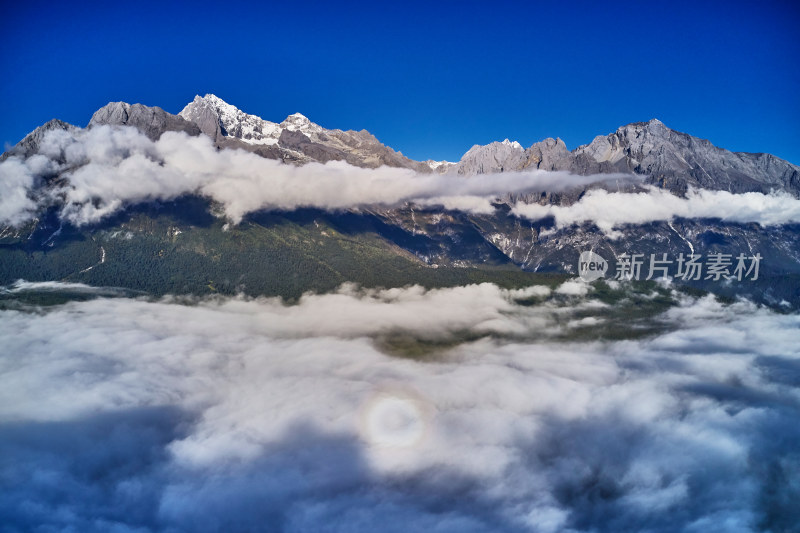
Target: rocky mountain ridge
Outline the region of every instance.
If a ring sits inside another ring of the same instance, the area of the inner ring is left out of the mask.
[[[581,175],[612,173],[630,173],[648,175],[647,182],[680,194],[685,193],[688,187],[728,191],[733,193],[752,192],[767,193],[771,190],[785,190],[796,195],[800,194],[800,167],[769,154],[733,152],[715,146],[708,141],[670,129],[656,118],[649,121],[628,124],[607,135],[597,136],[592,142],[569,151],[563,141],[551,138],[540,141],[525,150],[519,144],[499,143],[473,147],[454,168],[457,173],[468,175],[493,172],[516,171],[534,168],[551,171],[563,170]]]
[[[516,141],[507,140],[471,147],[458,162],[438,161],[414,161],[386,146],[366,130],[350,131],[324,128],[297,112],[278,124],[243,111],[211,94],[202,97],[198,95],[176,116],[158,107],[112,102],[95,112],[87,127],[104,124],[134,126],[154,140],[166,131],[183,131],[190,135],[206,134],[220,148],[237,148],[292,164],[341,160],[360,167],[373,168],[383,165],[411,169],[421,173],[452,173],[464,176],[535,169],[569,172],[580,175],[611,173],[629,173],[647,175],[646,181],[681,195],[690,187],[728,191],[733,193],[784,190],[796,196],[800,194],[800,167],[769,154],[733,152],[715,146],[706,140],[670,129],[657,119],[625,125],[606,135],[599,135],[589,143],[569,151],[561,139],[547,138],[525,149]],[[36,129],[2,158],[15,154],[25,157],[36,151],[38,141],[45,132],[55,128],[67,129],[76,127],[55,119]]]

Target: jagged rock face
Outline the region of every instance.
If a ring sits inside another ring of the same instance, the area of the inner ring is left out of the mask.
[[[621,127],[614,133],[596,138],[588,145],[578,147],[574,152],[578,165],[574,170],[583,173],[615,171],[629,171],[650,176],[650,182],[677,192],[685,190],[687,186],[728,191],[736,193],[752,191],[767,192],[771,189],[782,189],[800,192],[797,183],[800,178],[800,168],[786,162],[765,154],[736,153],[716,147],[709,142],[668,128],[657,119],[644,123],[636,123]]]
[[[595,138],[590,144],[583,145],[570,152],[561,139],[545,139],[523,151],[517,143],[497,142],[484,146],[475,146],[449,171],[467,175],[495,172],[518,171],[533,168],[551,171],[561,170],[582,175],[610,173],[632,173],[648,175],[647,182],[682,195],[690,187],[729,191],[734,193],[751,192],[768,192],[773,189],[784,190],[800,195],[800,168],[769,154],[738,153],[715,147],[709,141],[672,130],[654,118],[648,122],[635,123],[620,127],[616,132]]]
[[[463,175],[469,175],[495,173],[525,169],[527,159],[526,152],[518,142],[512,142],[507,139],[501,142],[494,142],[484,146],[477,145],[473,146],[451,170]]]
[[[342,151],[344,155],[342,159],[351,164],[372,168],[376,168],[382,165],[403,168],[409,168],[422,173],[427,173],[431,171],[430,167],[424,163],[411,160],[400,153],[384,145],[375,137],[366,130],[356,131],[349,130],[345,131],[335,129],[324,131],[328,138],[327,144]],[[318,142],[324,142],[323,138],[319,135]]]
[[[569,170],[572,165],[572,154],[568,151],[564,142],[560,139],[548,138],[544,140],[536,143],[526,150],[526,154],[527,158],[525,168],[535,168],[548,171]]]
[[[100,125],[121,125],[134,126],[152,140],[157,140],[165,131],[183,131],[190,135],[199,135],[201,131],[197,125],[182,118],[168,113],[159,107],[151,107],[138,104],[129,104],[122,102],[112,102],[95,112],[89,123],[89,127]]]
[[[80,129],[75,126],[57,119],[52,119],[43,125],[38,127],[26,136],[18,143],[8,151],[0,156],[0,162],[12,156],[17,156],[24,159],[39,152],[40,145],[44,137],[49,131],[59,130],[70,131]]]

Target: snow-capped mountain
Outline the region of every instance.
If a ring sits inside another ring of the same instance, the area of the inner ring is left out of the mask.
[[[263,119],[254,115],[248,114],[229,104],[214,95],[210,94],[203,97],[198,96],[177,115],[190,122],[197,124],[201,131],[215,140],[221,137],[234,137],[246,143],[252,144],[277,145],[282,129],[280,125]]]
[[[95,225],[71,227],[58,217],[65,173],[75,171],[44,143],[50,131],[66,137],[87,133],[101,125],[133,125],[153,141],[169,130],[210,138],[217,150],[234,148],[293,165],[341,160],[359,168],[398,167],[424,174],[448,174],[458,182],[471,176],[537,169],[567,171],[572,175],[641,174],[638,183],[648,183],[682,197],[690,188],[737,193],[778,191],[796,198],[800,195],[800,167],[771,155],[732,152],[712,145],[709,141],[672,130],[657,120],[629,124],[570,151],[561,139],[547,138],[526,148],[510,139],[470,148],[459,161],[414,161],[382,144],[370,132],[327,129],[296,112],[277,123],[247,113],[213,95],[197,96],[176,116],[156,107],[114,101],[95,112],[85,130],[55,119],[36,129],[0,158],[0,163],[15,157],[8,168],[40,164],[42,154],[56,163],[53,172],[37,182],[30,198],[18,197],[19,202],[46,201],[27,226],[0,226],[0,258],[4,262],[3,283],[42,272],[43,277],[146,288],[148,283],[125,262],[135,257],[154,273],[160,291],[171,279],[182,279],[196,291],[206,290],[205,272],[211,268],[232,292],[252,277],[253,256],[266,263],[280,259],[286,277],[305,269],[332,282],[386,283],[383,270],[400,279],[415,268],[501,268],[574,274],[576,253],[589,248],[610,259],[625,251],[678,254],[721,252],[731,254],[760,252],[765,259],[760,283],[747,285],[705,284],[706,288],[753,296],[776,305],[785,299],[800,307],[800,243],[797,224],[769,226],[696,218],[626,225],[612,240],[590,223],[555,228],[552,219],[527,220],[510,211],[517,203],[564,207],[575,204],[594,187],[620,187],[616,182],[581,185],[558,191],[546,190],[496,197],[492,214],[451,210],[431,205],[364,206],[345,212],[319,209],[266,215],[255,213],[237,228],[235,239],[249,239],[247,247],[230,240],[224,222],[209,215],[214,206],[202,195],[166,206],[147,204],[148,195],[141,196],[141,204],[124,204],[129,211]],[[259,280],[275,294],[287,281]],[[145,209],[135,224],[127,222],[136,209]],[[192,231],[192,241],[183,235]]]
[[[357,132],[323,128],[300,113],[294,113],[279,123],[271,122],[238,109],[211,93],[202,97],[198,95],[179,113],[179,117],[197,125],[203,133],[209,136],[221,147],[236,147],[256,152],[266,157],[283,160],[288,163],[302,164],[313,161],[322,162],[334,160],[343,160],[355,165],[370,168],[384,165],[408,168],[420,171],[430,171],[430,167],[424,163],[413,161],[385,146],[365,130]]]

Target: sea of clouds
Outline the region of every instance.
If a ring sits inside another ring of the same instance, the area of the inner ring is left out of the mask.
[[[411,170],[387,167],[369,169],[354,167],[344,162],[312,163],[301,166],[288,165],[241,150],[217,150],[207,136],[192,137],[180,132],[167,132],[154,142],[132,127],[99,126],[88,129],[47,131],[37,153],[24,160],[15,155],[0,163],[0,224],[20,225],[32,220],[45,205],[60,205],[62,218],[76,225],[93,224],[131,204],[155,200],[170,200],[186,194],[199,194],[220,203],[227,217],[237,224],[245,214],[262,209],[289,209],[311,207],[335,210],[370,205],[394,206],[406,202],[483,214],[494,213],[493,200],[512,194],[556,192],[602,182],[621,184],[642,180],[630,174],[603,174],[586,176],[536,170],[471,176],[419,174]],[[570,207],[519,203],[513,208],[516,215],[532,219],[554,217],[558,227],[592,221],[611,236],[617,226],[680,218],[706,217],[771,225],[800,221],[800,201],[788,194],[733,194],[723,191],[698,191],[681,198],[656,188],[643,193],[609,192],[601,189],[588,192],[580,201]],[[57,184],[42,189],[42,181],[58,176]]]
[[[431,290],[419,288],[364,290],[348,284],[331,295],[307,295],[291,306],[277,299],[100,298],[33,310],[7,308],[0,312],[0,526],[3,531],[159,532],[230,531],[445,532],[794,531],[800,518],[800,315],[779,314],[746,302],[723,304],[710,297],[686,298],[657,319],[664,333],[644,338],[613,341],[562,341],[555,337],[584,323],[601,323],[609,307],[591,298],[591,288],[572,280],[552,291],[546,287],[506,290],[490,284]],[[380,342],[389,333],[442,342],[440,350],[417,359],[390,355]],[[57,285],[18,284],[5,292],[58,290]]]

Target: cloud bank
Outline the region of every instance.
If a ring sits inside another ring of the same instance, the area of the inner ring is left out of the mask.
[[[641,224],[659,221],[669,221],[676,217],[689,218],[718,218],[725,221],[742,223],[757,222],[766,226],[800,222],[800,200],[787,193],[762,194],[753,192],[740,194],[733,194],[726,191],[690,190],[684,199],[657,187],[649,187],[649,191],[637,193],[610,192],[600,189],[590,190],[575,204],[567,206],[517,203],[512,210],[514,214],[532,220],[553,217],[558,228],[589,222],[596,224],[599,229],[611,237],[619,234],[614,230],[626,224]]]
[[[609,342],[554,342],[550,334],[566,320],[602,319],[610,308],[584,298],[573,282],[552,292],[544,287],[510,291],[484,285],[426,291],[417,287],[370,292],[347,285],[333,295],[306,296],[294,307],[273,299],[161,300],[99,299],[57,306],[38,313],[0,310],[0,515],[7,530],[138,531],[513,531],[790,531],[798,522],[800,451],[800,316],[775,314],[747,303],[723,305],[711,298],[687,299],[658,319],[668,329],[650,338]],[[469,332],[472,338],[424,361],[388,356],[380,350],[380,338],[389,331],[406,332],[429,339],[452,339]],[[520,298],[534,298],[538,305],[518,305]]]
[[[480,213],[492,213],[491,200],[504,194],[546,190],[556,191],[611,179],[633,179],[628,175],[573,176],[567,173],[538,171],[484,175],[467,178],[451,175],[417,174],[411,170],[387,167],[364,169],[342,162],[312,163],[301,166],[288,165],[240,150],[217,150],[207,136],[191,137],[181,132],[167,132],[155,143],[134,128],[102,126],[84,130],[47,132],[38,154],[24,161],[12,156],[0,166],[0,223],[18,224],[30,219],[37,204],[32,200],[42,179],[59,172],[64,181],[38,202],[63,203],[62,217],[77,225],[93,223],[131,203],[153,200],[170,200],[184,194],[200,194],[221,203],[227,216],[237,223],[246,213],[265,208],[293,209],[299,207],[338,209],[377,204],[394,205],[411,201]]]
[[[170,200],[185,194],[199,194],[220,203],[227,217],[238,223],[245,214],[265,208],[288,209],[311,207],[336,210],[369,205],[395,206],[407,202],[483,214],[494,212],[492,201],[507,195],[546,191],[556,192],[611,180],[640,180],[632,175],[612,174],[577,176],[565,172],[525,171],[463,177],[455,175],[418,174],[410,170],[387,167],[366,170],[343,162],[313,163],[302,166],[289,165],[240,150],[217,150],[207,136],[191,137],[182,132],[168,132],[154,142],[132,127],[101,126],[85,130],[47,132],[37,153],[25,160],[13,156],[0,164],[0,223],[18,226],[32,219],[44,205],[61,205],[61,217],[77,225],[94,223],[134,202]],[[578,203],[568,206],[517,203],[512,213],[531,220],[554,216],[558,228],[591,221],[607,234],[614,237],[616,227],[680,218],[717,218],[737,222],[757,222],[768,226],[800,221],[800,201],[787,193],[765,195],[760,193],[733,194],[723,191],[690,191],[684,199],[652,186],[647,193],[612,193],[601,189],[589,190]],[[59,175],[59,183],[42,189],[42,182]]]

